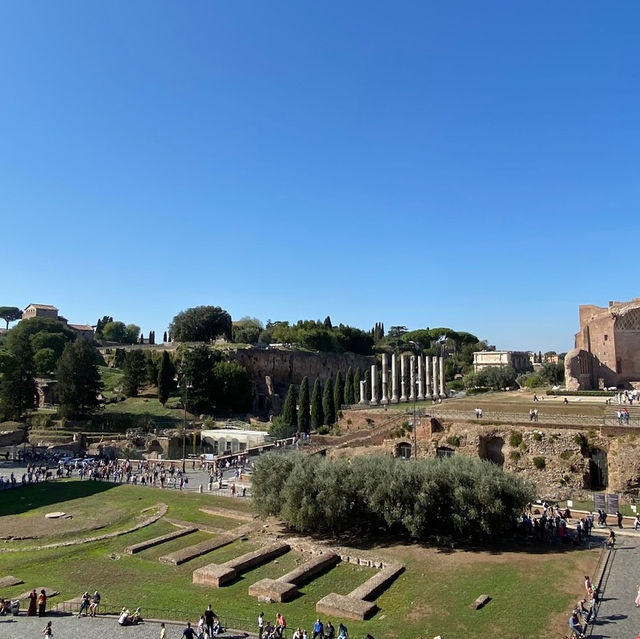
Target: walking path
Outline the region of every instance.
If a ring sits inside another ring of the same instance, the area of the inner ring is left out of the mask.
[[[160,634],[160,622],[149,621],[133,626],[120,626],[115,617],[78,618],[74,615],[48,615],[44,618],[30,617],[23,614],[16,616],[0,617],[0,639],[25,639],[42,636],[41,632],[48,621],[52,621],[53,636],[58,639],[158,639]],[[187,621],[183,623],[166,622],[166,639],[180,639]],[[245,632],[229,631],[220,635],[221,639],[243,639],[251,635]],[[196,625],[198,620],[190,619],[192,625]]]
[[[640,582],[640,538],[630,534],[619,534],[616,528],[617,538],[617,544],[603,578],[601,588],[601,601],[595,623],[590,627],[586,635],[592,639],[634,639],[640,632],[640,609],[635,608],[636,587]]]

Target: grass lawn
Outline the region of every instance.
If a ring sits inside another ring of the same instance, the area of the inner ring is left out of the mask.
[[[376,572],[372,569],[343,563],[301,587],[300,597],[286,604],[262,604],[247,594],[249,584],[266,577],[280,577],[304,560],[300,553],[292,551],[242,575],[225,588],[213,589],[192,585],[192,570],[212,562],[220,563],[255,549],[262,543],[262,535],[254,534],[176,567],[158,562],[159,556],[208,538],[209,534],[201,531],[132,556],[124,553],[125,546],[164,534],[175,528],[163,519],[139,531],[105,541],[41,551],[32,550],[34,546],[60,537],[61,533],[51,528],[43,513],[58,509],[73,514],[77,532],[66,531],[67,537],[84,535],[80,532],[107,512],[115,518],[106,522],[108,529],[123,528],[139,517],[141,511],[161,501],[169,505],[168,517],[196,523],[208,522],[212,528],[234,527],[240,523],[227,518],[206,516],[198,508],[218,506],[247,512],[251,504],[228,498],[73,480],[10,491],[0,503],[0,529],[22,524],[40,540],[4,541],[5,548],[30,548],[16,552],[0,554],[0,576],[13,575],[26,581],[1,593],[5,597],[19,594],[31,588],[46,586],[58,589],[62,594],[51,603],[76,597],[85,590],[100,589],[106,610],[142,606],[144,615],[196,620],[209,602],[233,626],[253,631],[258,612],[263,609],[269,620],[280,610],[286,616],[290,627],[300,624],[310,628],[315,618],[315,602],[330,592],[346,594]],[[413,639],[437,636],[468,638],[494,636],[503,639],[527,639],[541,636],[542,627],[550,638],[564,635],[568,611],[582,590],[582,575],[591,573],[599,555],[593,550],[536,552],[534,547],[509,552],[465,551],[443,552],[421,545],[385,545],[367,551],[377,556],[404,562],[407,570],[378,598],[378,614],[366,622],[347,622],[352,637],[362,637],[367,631],[376,637]],[[472,611],[468,605],[482,593],[490,594],[492,601],[481,611]]]
[[[147,416],[159,422],[166,422],[171,421],[178,425],[182,424],[184,417],[184,411],[181,409],[175,409],[164,407],[157,398],[147,397],[131,397],[119,402],[105,405],[103,411],[106,414],[126,414],[138,416]],[[190,420],[194,418],[189,412],[186,419]]]

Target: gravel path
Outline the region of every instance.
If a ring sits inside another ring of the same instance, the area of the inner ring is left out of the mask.
[[[597,618],[587,634],[592,639],[632,639],[640,633],[640,609],[635,608],[636,585],[640,583],[640,540],[630,535],[619,534],[617,538],[617,546],[603,580],[600,605]]]
[[[52,621],[53,639],[158,639],[160,632],[160,622],[145,622],[139,625],[123,627],[118,624],[116,618],[93,618],[85,617],[79,618],[69,615],[51,615],[43,619],[36,617],[28,617],[22,614],[16,617],[0,617],[0,639],[28,639],[42,637],[42,631],[48,621]],[[181,639],[183,629],[186,624],[166,623],[167,639]],[[223,639],[238,639],[248,637],[247,633],[227,632],[219,636]]]

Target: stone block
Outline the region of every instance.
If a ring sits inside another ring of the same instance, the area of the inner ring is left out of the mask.
[[[192,582],[195,584],[218,588],[226,583],[230,582],[236,577],[237,573],[235,569],[227,566],[226,564],[210,564],[194,571],[192,577]]]
[[[147,549],[161,544],[171,540],[185,536],[197,531],[198,527],[189,527],[185,528],[182,528],[173,532],[138,543],[125,548],[125,552],[128,554],[135,554]]]
[[[11,575],[0,578],[0,588],[6,588],[25,583],[24,581]]]
[[[175,565],[179,565],[194,558],[201,556],[205,554],[230,543],[237,538],[233,535],[222,535],[182,549],[172,553],[159,557],[159,561],[165,563],[170,563]]]
[[[351,592],[348,596],[360,599],[365,599],[373,597],[377,593],[388,586],[404,569],[404,564],[393,563],[384,568],[379,572],[374,575],[360,586]]]
[[[472,608],[476,610],[480,609],[486,605],[491,599],[491,597],[485,594],[481,594],[471,605],[471,609]]]
[[[340,595],[335,593],[331,593],[320,600],[316,605],[316,612],[326,616],[347,618],[357,620],[365,620],[374,613],[376,606],[374,603],[352,597],[348,595]]]
[[[281,603],[291,600],[298,591],[297,585],[284,581],[267,578],[259,581],[251,585],[248,590],[249,595],[258,598],[258,601],[262,601],[267,598],[270,602],[277,602]]]
[[[289,582],[299,586],[313,576],[329,567],[332,567],[340,561],[340,557],[335,553],[331,552],[317,555],[307,562],[279,578],[280,581]]]

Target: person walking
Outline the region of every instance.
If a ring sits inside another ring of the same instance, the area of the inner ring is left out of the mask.
[[[50,620],[42,631],[43,636],[48,639],[52,639],[53,635],[52,628],[52,623]]]
[[[27,613],[28,616],[36,616],[37,612],[37,602],[38,596],[34,588],[31,593],[28,595],[29,599],[29,605]]]
[[[204,613],[204,617],[207,631],[209,638],[213,637],[213,629],[215,614],[212,609],[212,605],[210,603]]]
[[[260,611],[258,618],[258,639],[262,639],[263,634],[264,630],[264,612]]]
[[[187,622],[187,624],[183,631],[182,636],[183,639],[195,639],[196,635],[196,633],[192,627],[190,622]]]
[[[635,605],[637,608],[640,607],[640,584],[639,584],[636,586],[637,594],[635,601]]]
[[[161,622],[160,627],[159,639],[166,639],[166,632],[165,623],[163,622]]]
[[[616,513],[617,520],[618,526],[621,530],[623,527],[622,523],[623,521],[623,517],[622,513],[618,510]]]

